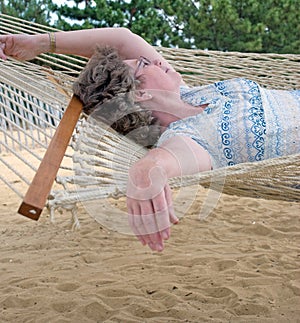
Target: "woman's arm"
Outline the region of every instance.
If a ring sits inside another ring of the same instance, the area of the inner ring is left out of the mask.
[[[141,37],[133,33],[128,28],[96,28],[94,29],[87,29],[75,31],[61,32],[55,32],[56,49],[55,52],[62,54],[70,54],[82,56],[90,58],[94,52],[96,45],[108,45],[116,48],[123,59],[135,59],[144,56],[151,60],[158,59],[165,65],[172,68],[156,50]],[[19,60],[29,60],[42,53],[50,52],[51,48],[49,33],[44,34],[28,35],[17,34],[11,35],[0,35],[0,58],[6,59],[6,56],[11,56]]]
[[[132,166],[129,172],[129,177],[127,191],[127,203],[129,223],[134,233],[143,245],[147,245],[153,250],[162,251],[164,247],[164,240],[168,239],[170,235],[170,227],[172,223],[177,223],[178,220],[174,213],[171,195],[171,191],[167,183],[168,178],[178,176],[192,174],[211,169],[211,163],[209,154],[191,138],[183,136],[176,136],[165,142],[161,147],[150,150],[147,155]]]

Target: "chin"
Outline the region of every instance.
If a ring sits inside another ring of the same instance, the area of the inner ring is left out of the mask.
[[[178,86],[178,91],[180,86],[183,82],[184,84],[184,82],[181,75],[177,72],[175,72],[176,76],[174,76],[174,78],[177,88]]]

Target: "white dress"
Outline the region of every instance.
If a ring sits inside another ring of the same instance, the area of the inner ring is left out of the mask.
[[[158,147],[166,140],[177,135],[183,135],[191,138],[208,151],[211,157],[213,168],[223,167],[245,162],[253,162],[300,152],[300,91],[271,90],[263,88],[253,81],[246,79],[237,78],[218,82],[210,85],[191,88],[181,86],[181,96],[182,100],[194,106],[209,104],[203,113],[171,123],[161,136],[157,144]]]

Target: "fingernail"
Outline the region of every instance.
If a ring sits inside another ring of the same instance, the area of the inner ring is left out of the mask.
[[[162,238],[165,240],[167,240],[169,238],[169,234],[167,232],[163,231],[161,234]]]
[[[163,245],[161,243],[157,243],[156,246],[156,250],[160,252],[163,250]]]
[[[144,241],[145,240],[139,237],[137,237],[138,240],[143,246],[146,245],[146,242]]]
[[[151,248],[149,249],[155,250],[154,244],[151,242],[152,243],[148,243],[148,246]]]

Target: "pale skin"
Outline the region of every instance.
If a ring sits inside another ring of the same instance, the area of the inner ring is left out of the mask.
[[[207,152],[199,145],[188,137],[178,135],[164,142],[160,147],[152,149],[141,159],[130,168],[127,192],[128,219],[133,232],[143,245],[147,245],[154,251],[163,251],[164,243],[170,236],[170,226],[178,222],[173,207],[171,190],[167,182],[168,178],[190,174],[211,169],[211,161]],[[56,53],[78,55],[90,58],[97,44],[104,44],[115,47],[126,63],[135,71],[140,57],[144,56],[151,61],[150,65],[144,67],[140,72],[142,79],[140,89],[136,91],[136,100],[143,103],[160,121],[165,128],[172,122],[193,115],[199,114],[205,107],[193,107],[180,100],[179,87],[183,82],[180,76],[174,69],[156,50],[140,37],[134,34],[125,28],[103,28],[66,32],[56,32]],[[38,34],[36,35],[0,35],[0,58],[5,60],[9,56],[19,60],[29,60],[42,53],[48,52],[51,48],[48,34]]]

